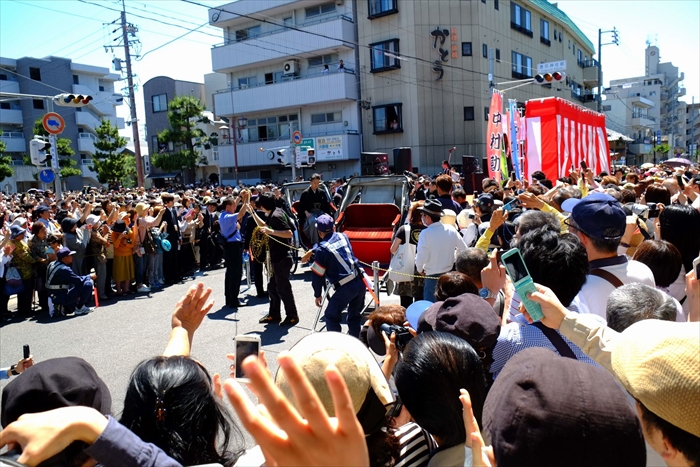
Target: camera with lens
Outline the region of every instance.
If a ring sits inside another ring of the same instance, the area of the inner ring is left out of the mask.
[[[408,328],[403,326],[396,325],[392,325],[385,323],[380,326],[380,330],[386,333],[387,337],[390,337],[393,332],[395,335],[395,342],[397,350],[402,351],[408,343],[413,337]]]
[[[647,204],[648,210],[648,218],[658,218],[660,213],[660,210],[658,206],[658,203],[649,203]]]
[[[628,206],[632,212],[632,213],[645,220],[649,218],[649,206],[641,204],[635,203],[630,203],[625,206]]]

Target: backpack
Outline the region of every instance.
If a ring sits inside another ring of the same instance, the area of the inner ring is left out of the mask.
[[[145,236],[142,242],[142,245],[146,254],[152,254],[157,253],[157,246],[152,234],[151,229],[147,228]]]

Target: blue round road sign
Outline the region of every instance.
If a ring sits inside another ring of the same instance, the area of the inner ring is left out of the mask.
[[[39,177],[42,182],[46,183],[50,183],[54,181],[55,177],[55,176],[54,172],[50,169],[45,169],[40,172]]]
[[[302,140],[302,135],[300,131],[294,131],[292,137],[294,144],[298,145],[301,144]]]

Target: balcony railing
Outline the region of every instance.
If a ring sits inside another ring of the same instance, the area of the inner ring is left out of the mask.
[[[597,60],[593,59],[587,59],[589,60],[585,60],[578,62],[580,67],[584,68],[595,67],[599,67],[599,63]]]
[[[512,21],[511,22],[511,29],[513,29],[522,33],[532,38],[533,34],[532,30],[526,29],[525,27],[521,26],[516,23]]]
[[[574,91],[571,92],[571,97],[577,100],[582,103],[593,102],[596,100],[596,95],[592,93],[578,93]]]
[[[335,15],[325,16],[312,19],[299,24],[285,25],[257,34],[251,35],[244,38],[236,38],[234,37],[222,43],[214,45],[213,48],[216,48],[260,38],[277,34],[289,30],[297,30],[305,27],[338,19],[342,19],[351,23],[353,23],[352,17],[340,14]]]

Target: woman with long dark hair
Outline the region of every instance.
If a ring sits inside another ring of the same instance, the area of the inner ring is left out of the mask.
[[[685,274],[692,270],[692,262],[700,253],[700,213],[691,206],[685,205],[670,205],[663,209],[658,218],[658,233],[661,239],[670,242],[680,251],[683,266],[677,278],[669,287],[669,294],[684,304],[684,311],[688,312],[685,302]]]
[[[133,372],[126,394],[123,413],[120,422],[143,440],[152,443],[184,465],[219,463],[226,467],[234,465],[243,450],[239,448],[230,451],[229,443],[235,439],[240,446],[241,434],[230,416],[223,406],[219,396],[215,393],[212,379],[202,365],[187,356],[160,356],[141,362]]]

